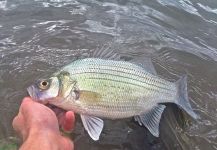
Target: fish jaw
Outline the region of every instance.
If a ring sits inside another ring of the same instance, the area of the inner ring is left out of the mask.
[[[37,89],[33,86],[35,85],[32,85],[27,88],[28,93],[33,100],[43,104],[47,104],[48,102],[48,100],[40,100],[39,95],[37,93]]]
[[[36,93],[37,89],[33,86],[35,85],[32,85],[27,88],[28,93],[32,99],[37,100],[35,101],[39,100],[39,98],[37,94],[36,95],[37,91]]]

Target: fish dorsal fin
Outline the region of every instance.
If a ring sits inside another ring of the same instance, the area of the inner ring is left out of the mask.
[[[157,75],[157,73],[152,62],[151,58],[147,57],[141,57],[137,58],[130,60],[130,62],[140,66],[143,68],[144,68],[144,70],[154,75]]]
[[[114,47],[115,46],[111,44],[113,43],[109,43],[105,44],[101,46],[100,46],[96,49],[95,49],[90,53],[88,57],[91,58],[99,58],[103,59],[116,60],[120,60],[120,56],[116,51],[115,53]]]
[[[81,119],[85,129],[88,133],[91,138],[96,141],[99,140],[99,137],[102,131],[104,124],[102,119],[92,116],[85,115],[81,115]]]
[[[160,105],[158,105],[153,108],[148,112],[144,114],[139,116],[135,116],[134,119],[140,124],[138,125],[143,125],[148,128],[148,129],[154,136],[159,137],[159,125],[161,116],[166,106],[164,105],[158,104]]]

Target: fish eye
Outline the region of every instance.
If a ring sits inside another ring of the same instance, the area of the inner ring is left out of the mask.
[[[43,86],[47,86],[48,84],[48,82],[46,81],[42,81],[41,84]]]
[[[41,81],[40,80],[38,87],[43,90],[45,90],[49,88],[49,82],[45,80]]]

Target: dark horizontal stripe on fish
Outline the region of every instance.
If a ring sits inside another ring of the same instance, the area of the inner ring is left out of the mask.
[[[111,65],[107,64],[109,65],[101,64],[100,63],[100,67],[109,67],[107,68],[111,67],[116,68],[116,70],[110,69],[110,70],[114,71],[121,72],[120,69],[120,68],[124,69],[138,72],[142,74],[143,74],[145,73],[139,70],[139,69],[143,70],[145,69],[141,67],[134,64],[137,68],[138,69],[130,68],[134,66],[132,66],[123,64],[124,65],[116,65],[112,64],[114,65]],[[98,69],[103,69],[98,67],[98,65],[96,66],[96,64],[92,63],[94,64],[88,64],[89,66],[93,66],[94,68],[92,69],[96,69],[96,67],[100,68]],[[166,83],[159,81],[161,80],[154,80],[160,84],[167,86],[167,84],[164,84]],[[144,79],[144,77],[137,74],[132,74],[139,77],[143,77]]]
[[[108,78],[96,78],[96,77],[88,77],[88,79],[107,80],[107,81],[114,81],[114,82],[125,83],[126,84],[134,85],[134,86],[140,87],[140,88],[143,87],[144,89],[153,90],[152,88],[147,88],[147,87],[141,85],[135,84],[134,83],[126,82],[125,81],[119,81],[120,80],[108,79]],[[159,90],[155,89],[154,90],[158,91],[158,92],[160,92]],[[168,89],[164,88],[165,90],[168,90]],[[170,89],[169,90],[170,90]]]
[[[118,70],[122,69],[126,69],[127,71],[131,70],[129,71],[135,71],[142,74],[145,73],[142,71],[145,71],[145,67],[144,69],[143,67],[129,62],[121,61],[115,61],[109,60],[111,61],[105,60],[98,59],[100,60],[91,61],[93,60],[85,61],[85,63],[83,67],[81,67],[81,70],[82,69],[86,67],[89,68],[89,66],[94,67],[94,69],[98,68],[99,69],[103,69],[100,67],[103,67],[114,68]],[[168,86],[167,84],[162,81],[161,82],[162,78],[161,80],[155,80],[155,82],[159,82],[158,83],[163,85]],[[79,66],[76,66],[76,68],[80,68]],[[150,71],[149,73],[151,74]],[[137,75],[136,73],[135,75]]]
[[[141,73],[139,74],[138,74],[127,72],[119,70],[117,70],[106,68],[104,69],[100,68],[100,70],[110,71],[114,71],[114,72],[126,74],[131,75],[133,76],[143,78],[141,79],[144,79],[139,81],[144,83],[145,79],[150,80],[151,80],[151,76],[150,78],[145,77],[147,76],[139,75],[142,74],[146,74],[145,73],[138,70],[130,69],[130,68],[127,70],[136,71],[139,73]],[[162,82],[159,81],[161,80],[155,80],[153,81],[159,83],[159,86],[161,84],[165,86],[169,86],[168,85]],[[91,68],[89,69],[93,69],[95,68]],[[128,68],[123,68],[126,69]],[[162,88],[164,88],[163,86]]]
[[[164,87],[153,84],[147,82],[143,82],[146,80],[140,80],[133,78],[128,77],[115,74],[106,73],[98,72],[82,72],[78,73],[73,73],[73,75],[76,75],[89,73],[102,74],[114,76],[123,78],[132,80],[146,84],[150,85],[151,86],[166,90],[171,90],[169,91],[173,90],[165,87]],[[123,72],[121,73],[125,73],[127,72]],[[132,84],[130,82],[127,83]],[[134,84],[138,86],[140,85]],[[146,89],[148,89],[147,86]],[[130,73],[129,75],[131,75]]]
[[[120,106],[119,104],[117,105],[113,104],[112,106],[111,103],[98,103],[94,105],[88,105],[87,107],[90,111],[97,110],[95,111],[100,111],[106,113],[109,111],[115,112],[114,111],[118,113],[118,112],[122,113],[120,112],[125,112],[134,111],[140,108],[141,106],[132,105],[128,106],[130,105],[124,105]],[[126,104],[129,102],[127,101],[124,103]]]

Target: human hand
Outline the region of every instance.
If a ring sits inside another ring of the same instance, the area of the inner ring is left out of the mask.
[[[14,118],[13,123],[13,127],[18,134],[22,137],[24,143],[23,144],[20,149],[24,150],[29,149],[33,150],[36,149],[48,149],[46,150],[53,149],[61,149],[72,150],[74,146],[73,145],[72,141],[71,141],[67,138],[62,136],[59,130],[59,126],[57,117],[53,111],[49,108],[46,106],[33,101],[30,97],[25,97],[20,107],[18,115]],[[72,130],[74,122],[74,113],[72,112],[61,113],[58,114],[58,116],[60,125],[66,130]]]
[[[60,126],[63,130],[63,131],[67,132],[71,132],[73,130],[74,126],[75,119],[74,112],[70,111],[65,111],[55,106],[49,104],[45,105],[50,108],[53,112],[54,111],[58,119],[59,124]]]

